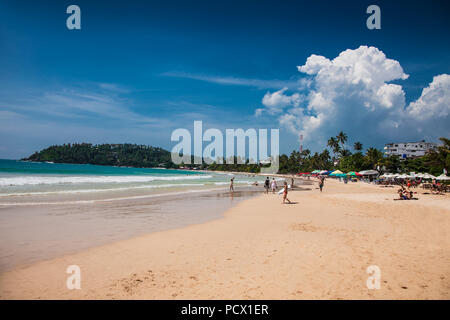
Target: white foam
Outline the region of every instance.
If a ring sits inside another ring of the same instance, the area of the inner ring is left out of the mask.
[[[0,197],[23,196],[43,195],[60,194],[68,194],[85,193],[102,192],[125,191],[127,190],[142,189],[169,188],[174,187],[200,186],[204,186],[204,184],[162,184],[160,185],[150,185],[138,186],[124,187],[101,189],[93,189],[63,190],[57,191],[35,192],[24,192],[10,193],[0,194]]]
[[[210,175],[184,175],[182,176],[179,175],[175,176],[27,176],[5,177],[0,178],[0,187],[13,186],[36,185],[69,184],[96,183],[141,183],[155,181],[174,181],[185,180],[208,179],[213,177]]]
[[[214,189],[192,190],[181,192],[175,192],[154,194],[137,196],[121,197],[105,199],[89,200],[62,201],[54,202],[18,202],[0,203],[0,206],[28,206],[49,205],[53,205],[76,204],[88,204],[100,202],[106,202],[126,200],[141,199],[157,197],[184,194],[205,192],[218,191],[225,190],[222,188],[216,188]]]

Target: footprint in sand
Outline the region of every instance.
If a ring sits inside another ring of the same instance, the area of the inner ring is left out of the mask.
[[[298,224],[293,224],[291,225],[291,229],[297,231],[312,232],[316,232],[320,230],[318,227],[308,224],[304,223],[300,223]]]

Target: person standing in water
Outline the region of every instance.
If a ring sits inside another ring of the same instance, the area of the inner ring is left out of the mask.
[[[265,181],[264,186],[266,193],[267,194],[268,194],[270,185],[270,181],[268,176]]]
[[[230,192],[232,192],[233,194],[234,190],[234,183],[233,185],[234,181],[234,177],[230,179]]]
[[[277,186],[275,178],[274,177],[271,183],[271,188],[274,195],[277,187]]]
[[[292,203],[291,202],[287,197],[288,191],[288,186],[286,180],[284,183],[283,198],[283,205],[287,199],[288,203]]]

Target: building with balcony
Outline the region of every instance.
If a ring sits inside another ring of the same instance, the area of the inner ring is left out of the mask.
[[[430,142],[426,142],[424,140],[417,142],[410,142],[390,143],[386,144],[384,148],[384,152],[386,156],[390,156],[394,155],[398,156],[402,159],[414,158],[419,157],[425,155],[429,151],[433,149],[437,148],[438,144]]]

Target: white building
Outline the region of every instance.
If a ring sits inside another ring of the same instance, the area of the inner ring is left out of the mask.
[[[384,152],[386,156],[396,155],[403,159],[419,157],[425,155],[428,150],[435,149],[438,145],[435,143],[427,142],[423,141],[418,142],[392,143],[386,144],[384,148]]]

